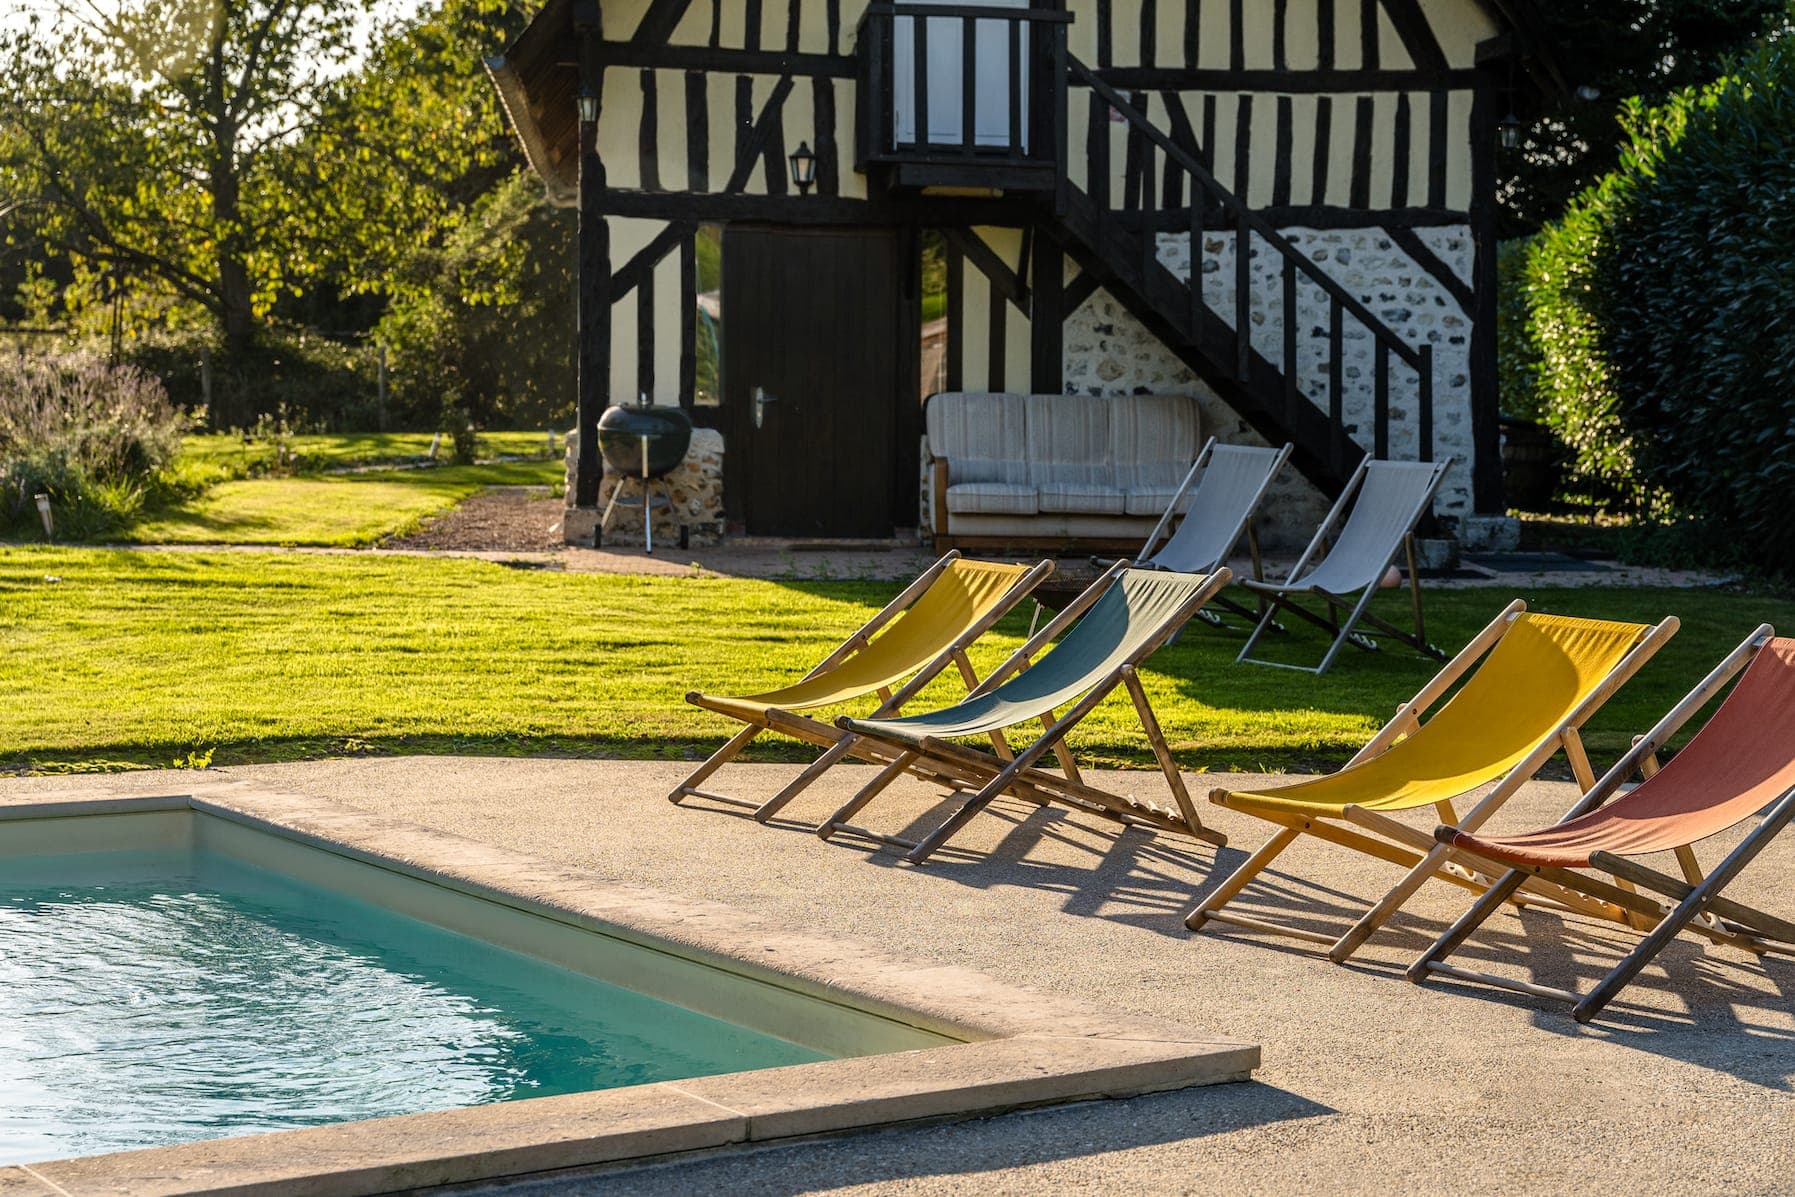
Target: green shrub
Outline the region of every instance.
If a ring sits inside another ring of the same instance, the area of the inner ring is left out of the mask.
[[[204,422],[216,430],[247,429],[284,411],[298,426],[323,429],[370,429],[379,426],[377,350],[366,344],[346,344],[311,333],[279,328],[264,331],[253,348],[231,357],[216,347],[209,333],[157,333],[126,344],[123,357],[162,380],[175,403],[203,414]]]
[[[1499,408],[1503,416],[1535,422],[1541,421],[1546,410],[1539,377],[1542,367],[1539,352],[1528,334],[1529,305],[1526,273],[1529,245],[1528,239],[1514,239],[1500,244],[1497,256],[1498,295],[1497,322]]]
[[[0,521],[15,528],[36,523],[35,495],[49,494],[60,535],[78,539],[105,533],[132,519],[178,450],[188,418],[173,405],[158,379],[132,366],[111,366],[89,356],[72,356],[0,358]]]
[[[1795,564],[1795,527],[1783,507],[1795,466],[1795,244],[1795,46],[1775,41],[1740,63],[1733,75],[1653,109],[1634,104],[1625,117],[1628,138],[1619,168],[1578,200],[1561,223],[1537,237],[1529,262],[1533,339],[1540,349],[1548,421],[1575,451],[1575,470],[1585,482],[1610,488],[1634,507],[1667,517],[1673,512],[1705,526],[1710,543],[1725,538],[1755,544],[1760,568],[1782,573]]]

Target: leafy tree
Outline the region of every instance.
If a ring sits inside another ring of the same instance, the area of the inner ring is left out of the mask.
[[[130,304],[145,323],[208,328],[224,357],[257,376],[274,356],[252,350],[281,309],[336,312],[365,327],[378,317],[386,296],[433,284],[408,264],[420,248],[442,244],[516,161],[480,58],[524,27],[524,0],[446,0],[407,20],[379,22],[379,0],[122,0],[62,0],[50,16],[25,22],[0,38],[0,209],[17,209],[2,230],[16,243],[34,239],[66,261],[65,307],[75,314],[103,303],[128,279]]]
[[[1571,200],[1616,166],[1624,139],[1620,117],[1634,98],[1654,105],[1683,88],[1704,84],[1725,73],[1728,58],[1748,51],[1759,38],[1790,29],[1790,0],[1554,0],[1536,5],[1545,38],[1563,65],[1570,88],[1594,88],[1594,98],[1568,97],[1539,112],[1528,112],[1519,87],[1513,101],[1529,124],[1518,149],[1498,151],[1505,236],[1528,234],[1559,217]]]
[[[370,19],[372,0],[137,0],[117,6],[69,0],[46,18],[35,15],[0,40],[0,194],[31,209],[35,231],[76,265],[77,287],[106,275],[149,279],[208,314],[228,350],[248,348],[258,319],[282,289],[293,287],[325,243],[325,232],[303,218],[312,195],[295,184],[288,151],[297,133],[315,120],[332,78],[351,66],[361,24]]]

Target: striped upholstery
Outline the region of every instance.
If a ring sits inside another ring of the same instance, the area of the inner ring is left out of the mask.
[[[925,420],[931,453],[950,462],[950,482],[1028,484],[1026,417],[1026,401],[1024,396],[1008,394],[958,393],[933,397],[926,407]]]
[[[1031,481],[1041,488],[1051,484],[1109,484],[1113,474],[1111,463],[1109,401],[1082,397],[1054,395],[1030,395],[1025,398],[1027,419],[1026,457]]]
[[[963,514],[1035,515],[1040,510],[1037,489],[1030,485],[995,482],[974,482],[950,485],[945,495],[948,512]]]
[[[1038,516],[1125,516],[1155,520],[1167,507],[1200,447],[1197,401],[1187,396],[1116,396],[1022,395],[954,392],[934,395],[926,406],[926,424],[931,455],[948,462],[947,512],[954,515]]]
[[[1201,447],[1197,406],[1191,398],[1178,396],[1135,396],[1109,400],[1110,448],[1113,455],[1115,484],[1125,491],[1147,491],[1161,497],[1155,503],[1142,502],[1140,511],[1131,497],[1129,513],[1158,516],[1166,508]]]

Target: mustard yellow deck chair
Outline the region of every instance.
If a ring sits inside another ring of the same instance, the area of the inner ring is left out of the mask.
[[[1428,878],[1437,877],[1482,892],[1492,879],[1446,863],[1449,850],[1431,835],[1390,816],[1431,807],[1440,820],[1470,832],[1481,825],[1562,749],[1582,790],[1589,791],[1596,779],[1581,743],[1580,727],[1673,635],[1679,623],[1673,616],[1651,626],[1531,613],[1517,600],[1480,633],[1339,772],[1308,782],[1253,791],[1214,790],[1210,801],[1279,825],[1279,831],[1185,918],[1192,931],[1211,921],[1327,944],[1333,961],[1346,961]],[[1225,911],[1224,907],[1303,833],[1409,868],[1403,879],[1345,933],[1335,936]],[[1492,786],[1461,818],[1452,803],[1487,786]],[[1468,674],[1463,686],[1423,723],[1422,715]]]
[[[670,801],[680,805],[688,796],[752,810],[763,823],[846,753],[834,729],[808,721],[790,718],[778,730],[829,750],[771,800],[757,803],[699,788],[768,727],[768,709],[798,712],[849,703],[876,694],[880,701],[873,715],[894,715],[949,665],[956,665],[968,689],[979,684],[966,650],[1054,570],[1048,559],[1032,566],[967,560],[950,550],[798,682],[775,691],[744,697],[724,697],[688,692],[687,702],[740,721],[746,725],[671,792]]]

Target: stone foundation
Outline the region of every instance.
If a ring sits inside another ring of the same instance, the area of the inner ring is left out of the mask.
[[[655,509],[653,531],[656,545],[678,546],[683,530],[688,546],[712,546],[722,542],[724,529],[723,490],[724,441],[720,431],[695,428],[686,457],[679,467],[651,484],[651,493],[671,496],[671,507]],[[602,477],[596,509],[573,506],[578,455],[578,430],[566,434],[565,478],[568,507],[563,527],[566,543],[592,547],[597,543],[598,520],[611,496],[625,480],[608,468]],[[619,507],[613,514],[609,530],[603,540],[613,545],[642,544],[641,510]],[[624,502],[639,497],[640,483],[631,482],[624,491]]]

